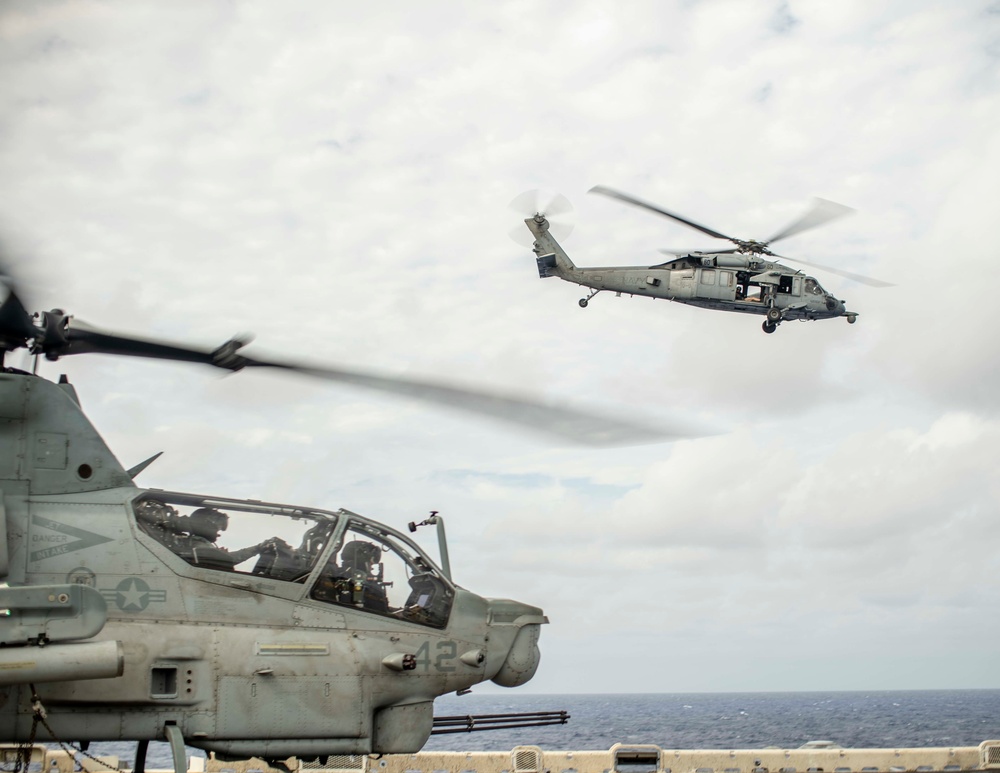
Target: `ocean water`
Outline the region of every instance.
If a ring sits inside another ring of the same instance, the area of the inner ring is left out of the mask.
[[[532,744],[548,750],[577,749],[606,749],[615,743],[654,744],[667,749],[797,747],[811,740],[831,740],[845,747],[958,746],[977,745],[984,740],[1000,738],[1000,689],[949,691],[647,694],[618,695],[476,696],[447,696],[435,702],[435,715],[477,714],[522,711],[568,710],[572,719],[564,726],[433,736],[425,748],[440,750],[504,750],[519,744]]]
[[[435,702],[436,716],[565,710],[572,716],[566,725],[431,736],[425,750],[508,750],[518,745],[536,745],[547,750],[597,750],[610,748],[615,743],[654,744],[666,749],[709,748],[733,749],[772,746],[794,748],[813,740],[829,740],[846,747],[974,746],[985,740],[1000,739],[1000,690],[959,690],[949,691],[647,694],[615,695],[542,695],[506,694],[447,696]],[[130,765],[134,755],[134,744],[102,743],[91,745],[91,754],[115,754]],[[171,768],[169,748],[164,744],[151,744],[146,762],[149,768]],[[205,756],[200,750],[190,749],[188,755]]]

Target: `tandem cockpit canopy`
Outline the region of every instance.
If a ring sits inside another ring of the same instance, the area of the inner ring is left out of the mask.
[[[434,563],[412,540],[393,530],[345,510],[331,512],[249,501],[214,499],[192,495],[154,491],[134,499],[133,510],[139,531],[184,561],[173,563],[178,573],[201,577],[201,570],[251,575],[299,585],[302,598],[438,628],[447,625],[455,590]]]

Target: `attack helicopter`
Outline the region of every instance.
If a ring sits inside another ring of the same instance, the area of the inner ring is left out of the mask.
[[[21,348],[35,355],[35,373],[0,365],[0,743],[135,741],[137,771],[142,771],[149,740],[169,741],[177,772],[185,770],[184,745],[212,752],[222,759],[324,759],[327,755],[416,752],[436,728],[433,699],[487,681],[512,688],[531,680],[539,664],[539,629],[549,620],[537,606],[506,599],[481,597],[453,581],[441,515],[408,526],[437,525],[440,558],[437,562],[405,532],[343,508],[328,509],[139,487],[134,480],[156,457],[126,468],[87,418],[76,390],[63,375],[56,383],[37,375],[38,360],[97,353],[198,363],[230,371],[261,367],[404,395],[542,429],[577,442],[603,444],[651,439],[651,428],[560,406],[448,385],[248,356],[245,337],[208,349],[118,334],[83,324],[59,309],[29,315],[12,281],[2,269],[7,292],[0,307],[0,359]],[[275,536],[247,547],[247,540],[264,532]]]
[[[592,298],[602,291],[667,299],[704,308],[765,316],[762,330],[771,335],[782,322],[789,320],[814,320],[842,317],[854,325],[859,312],[846,309],[846,303],[825,290],[815,278],[778,263],[776,259],[788,260],[821,269],[875,287],[892,286],[886,282],[835,268],[775,254],[770,248],[771,244],[841,217],[854,210],[819,198],[809,211],[765,241],[745,240],[732,237],[633,196],[602,186],[596,186],[590,190],[667,217],[717,239],[724,239],[736,246],[731,248],[698,250],[660,250],[674,257],[666,262],[650,266],[577,267],[557,241],[551,230],[550,213],[562,227],[569,208],[565,197],[555,196],[549,206],[541,205],[524,220],[534,239],[533,246],[540,278],[555,277],[590,288],[593,292],[578,301],[581,308],[586,308]],[[531,191],[511,201],[511,209],[520,210],[531,197]]]

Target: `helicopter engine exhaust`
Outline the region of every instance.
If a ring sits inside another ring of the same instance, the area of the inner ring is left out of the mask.
[[[702,266],[711,267],[740,268],[746,268],[750,266],[750,262],[746,257],[737,255],[713,255],[701,257]]]

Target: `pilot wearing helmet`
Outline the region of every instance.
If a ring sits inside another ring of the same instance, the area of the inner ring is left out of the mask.
[[[389,605],[384,585],[375,572],[375,567],[380,565],[382,551],[376,544],[362,540],[351,540],[342,548],[340,555],[340,566],[336,565],[333,560],[318,582],[313,594],[318,599],[362,608],[366,610],[382,614],[389,613]]]
[[[227,529],[229,520],[228,515],[218,510],[208,507],[200,507],[188,516],[187,530],[189,534],[188,546],[191,557],[187,559],[194,565],[217,570],[233,571],[236,566],[252,557],[274,548],[275,540],[271,539],[240,550],[230,551],[215,544],[222,532]]]

